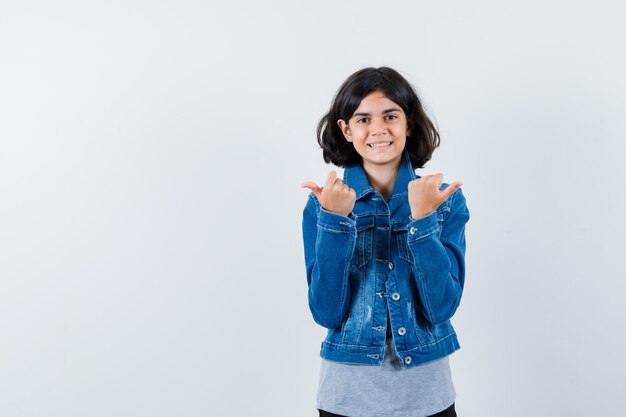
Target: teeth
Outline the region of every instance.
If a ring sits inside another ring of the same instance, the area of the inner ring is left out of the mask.
[[[386,143],[370,144],[368,145],[371,147],[382,147],[389,146],[391,142],[384,142]]]

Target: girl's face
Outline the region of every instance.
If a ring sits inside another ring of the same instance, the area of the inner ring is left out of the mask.
[[[405,145],[407,136],[411,136],[408,128],[406,115],[399,105],[387,98],[382,91],[374,91],[362,99],[358,107],[348,121],[338,120],[338,124],[346,139],[353,144],[354,148],[362,158],[364,170],[373,167],[377,169],[386,166],[397,168],[400,163]]]

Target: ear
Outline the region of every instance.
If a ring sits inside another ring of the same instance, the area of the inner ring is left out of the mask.
[[[407,129],[406,136],[409,137],[411,136],[412,130],[412,124],[413,124],[411,119],[410,118],[407,122]]]
[[[344,136],[348,142],[352,142],[352,136],[348,123],[341,119],[340,118],[337,122],[337,123]]]

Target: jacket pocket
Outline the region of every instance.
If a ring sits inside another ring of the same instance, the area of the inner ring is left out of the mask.
[[[412,264],[413,264],[414,260],[407,243],[407,237],[408,225],[409,221],[396,221],[392,223],[392,235],[395,236],[396,242],[398,249],[399,257],[404,260]]]
[[[437,340],[431,331],[431,325],[427,321],[423,319],[418,316],[414,318],[414,327],[418,345],[422,351],[426,351],[434,349],[436,346],[436,342]]]
[[[357,234],[354,252],[352,258],[350,271],[353,271],[361,268],[372,259],[373,246],[374,220],[374,215],[366,215],[362,216],[356,216],[356,222]]]
[[[395,221],[392,224],[392,232],[397,242],[397,245],[400,258],[412,264],[414,263],[413,256],[408,246],[407,239],[408,226],[411,221],[412,220],[408,219],[407,220]],[[450,207],[447,203],[443,203],[436,210],[437,221],[440,227],[439,230],[439,235],[441,232],[441,228],[446,218],[450,211]]]

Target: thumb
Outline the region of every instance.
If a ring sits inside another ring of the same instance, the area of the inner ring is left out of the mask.
[[[308,182],[304,182],[301,184],[301,188],[309,188],[319,199],[320,193],[321,195],[322,190],[316,183],[311,181],[306,181]]]
[[[335,170],[331,170],[328,174],[324,186],[327,188],[331,188],[335,181],[337,177],[336,171]]]

